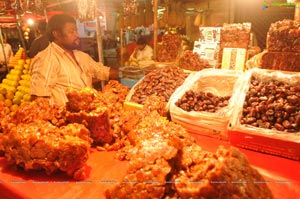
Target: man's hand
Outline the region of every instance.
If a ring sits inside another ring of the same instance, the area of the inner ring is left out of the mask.
[[[118,80],[119,80],[119,70],[114,68],[110,68],[109,77],[109,79]]]

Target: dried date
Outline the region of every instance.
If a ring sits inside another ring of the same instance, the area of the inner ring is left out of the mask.
[[[300,87],[291,85],[287,83],[276,80],[271,80],[267,82],[259,80],[252,76],[250,87],[246,94],[245,101],[243,105],[243,110],[241,120],[241,124],[245,124],[250,125],[257,127],[271,129],[275,129],[280,131],[293,132],[299,132],[300,128]]]
[[[214,112],[223,107],[228,106],[229,102],[230,96],[220,97],[208,92],[195,92],[191,90],[187,91],[186,91],[184,95],[175,103],[175,105],[186,111],[203,111],[215,113]]]
[[[183,71],[184,70],[179,68],[173,67],[167,67],[165,68],[157,69],[147,74],[144,78],[135,88],[134,93],[131,98],[130,101],[140,104],[144,104],[144,103],[149,96],[153,95],[153,94],[164,98],[164,102],[167,102],[173,93],[184,81],[188,74]],[[188,99],[185,99],[181,102],[185,103]]]

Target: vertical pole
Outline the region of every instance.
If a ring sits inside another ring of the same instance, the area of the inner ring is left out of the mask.
[[[96,38],[97,42],[98,56],[98,62],[100,62],[104,65],[103,53],[102,40],[102,33],[101,29],[100,16],[98,14],[97,10],[99,3],[98,5],[98,1],[96,1],[95,6],[96,25]],[[101,90],[102,90],[106,83],[105,79],[100,81],[101,85]]]
[[[43,13],[44,11],[45,20],[47,24],[49,20],[48,17],[47,10],[44,8]]]
[[[154,47],[153,52],[153,59],[156,60],[157,54],[157,43],[158,27],[158,0],[153,0],[153,9],[154,15],[153,30]]]
[[[102,40],[102,34],[100,20],[99,16],[96,16],[96,36],[97,40],[98,54],[99,62],[103,63],[104,65],[103,55]]]
[[[300,20],[300,2],[295,2],[295,7],[294,20]]]
[[[123,39],[123,28],[120,28],[120,66],[122,67],[124,63],[124,54]]]

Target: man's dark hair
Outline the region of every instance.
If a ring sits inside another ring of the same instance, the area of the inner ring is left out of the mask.
[[[138,37],[137,44],[140,45],[146,45],[147,43],[147,39],[144,37],[140,37],[139,39]]]
[[[75,19],[71,16],[66,14],[58,14],[60,15],[55,15],[51,17],[48,23],[48,28],[47,32],[48,32],[49,39],[51,42],[54,41],[53,31],[57,31],[62,32],[62,30],[65,24],[68,23],[76,23]]]
[[[47,23],[43,21],[42,21],[38,23],[38,30],[40,31],[44,31],[45,32],[47,28]]]

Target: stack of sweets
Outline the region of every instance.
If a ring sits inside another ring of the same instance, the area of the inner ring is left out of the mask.
[[[250,41],[251,23],[238,23],[228,24],[224,23],[222,29],[221,28],[220,41],[220,46],[219,59],[219,63],[222,63],[224,48],[246,49],[247,51]]]
[[[267,47],[266,52],[262,54],[261,61],[261,68],[275,70],[282,70],[296,72],[300,72],[300,20],[296,20],[284,19],[285,20],[275,22],[271,24],[267,36]]]

